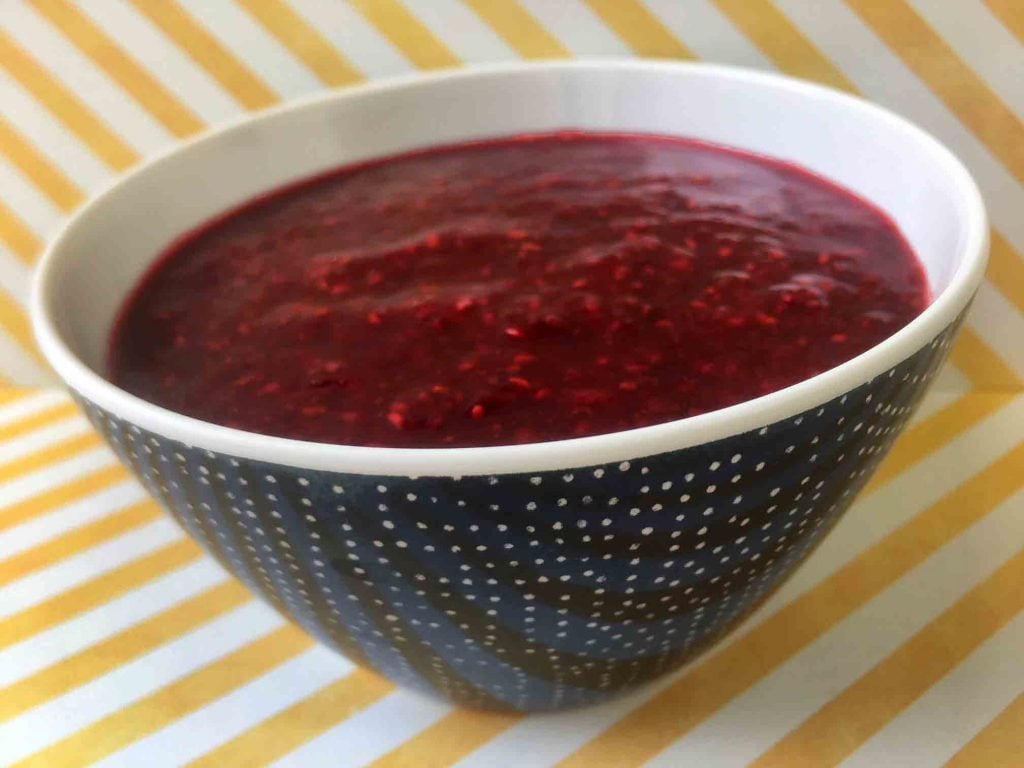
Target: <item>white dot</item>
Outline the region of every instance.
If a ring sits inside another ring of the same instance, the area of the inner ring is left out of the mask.
[[[628,471],[631,465],[629,461],[624,461],[619,464],[619,470],[623,472]]]
[[[642,535],[647,536],[651,535],[654,531],[653,527],[648,526],[648,527],[643,528],[641,531]]]
[[[603,477],[605,473],[604,469],[600,468],[594,470],[593,474],[595,478],[601,478]]]

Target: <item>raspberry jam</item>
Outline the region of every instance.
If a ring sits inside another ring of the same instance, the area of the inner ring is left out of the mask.
[[[183,237],[162,256],[130,297],[112,332],[109,369],[113,382],[149,401],[200,419],[266,434],[341,444],[402,447],[480,446],[544,441],[619,431],[699,414],[778,390],[844,362],[893,334],[924,309],[930,298],[923,269],[893,223],[873,205],[817,176],[784,163],[708,144],[672,138],[575,132],[518,137],[429,150],[344,168],[261,197]]]

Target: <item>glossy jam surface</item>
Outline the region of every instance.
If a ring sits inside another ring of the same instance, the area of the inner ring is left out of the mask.
[[[868,203],[816,176],[782,163],[702,143],[657,137],[560,133],[441,148],[342,169],[253,201],[179,240],[151,269],[125,305],[112,334],[108,373],[114,382],[151,402],[203,420],[271,435],[351,445],[406,447],[480,446],[543,441],[619,431],[703,413],[778,390],[844,362],[896,332],[926,307],[929,293],[922,267],[891,221]]]

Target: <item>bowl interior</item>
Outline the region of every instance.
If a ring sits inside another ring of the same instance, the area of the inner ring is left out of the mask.
[[[949,326],[966,305],[983,275],[987,240],[985,214],[976,185],[953,155],[921,130],[885,110],[834,91],[791,79],[729,67],[664,62],[598,61],[533,65],[515,64],[392,80],[293,104],[221,129],[153,160],[90,202],[51,245],[39,268],[33,298],[34,323],[41,347],[60,375],[84,397],[155,433],[225,453],[304,467],[407,475],[502,473],[572,467],[628,459],[706,442],[769,424],[845,393],[911,356]],[[736,147],[803,165],[872,201],[891,215],[923,261],[935,300],[922,315],[888,340],[838,367],[773,394],[696,417],[613,434],[527,445],[461,449],[399,449],[325,445],[258,435],[198,421],[147,403],[103,380],[108,331],[125,296],[158,254],[180,234],[257,194],[343,164],[444,143],[570,128],[685,136]]]
[[[420,147],[475,138],[568,128],[659,133],[701,138],[788,160],[816,171],[875,202],[893,217],[924,263],[934,295],[947,287],[961,259],[966,216],[955,186],[921,138],[880,111],[851,108],[856,103],[836,103],[829,92],[779,80],[729,76],[699,68],[635,71],[572,68],[445,77],[428,85],[407,84],[314,102],[243,124],[176,151],[120,185],[85,212],[61,244],[62,257],[48,297],[65,343],[93,370],[102,374],[107,335],[123,298],[157,254],[177,236],[215,214],[265,190],[343,164]]]

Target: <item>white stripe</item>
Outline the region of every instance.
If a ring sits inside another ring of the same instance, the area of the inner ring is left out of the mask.
[[[929,390],[923,399],[909,424],[913,426],[926,420],[940,410],[972,391],[972,386],[969,380],[954,366],[947,362],[939,371]]]
[[[972,388],[970,381],[955,367],[947,362],[939,371],[933,384],[933,390],[942,390],[956,392],[957,394],[971,392]]]
[[[16,438],[0,443],[0,467],[4,464],[18,459],[56,443],[68,440],[90,432],[91,427],[84,417],[75,414]]]
[[[963,483],[1018,445],[1024,420],[1024,395],[974,425],[956,440],[940,447],[922,461],[866,497],[859,499],[802,565],[765,603],[744,626],[743,631],[798,597],[876,543],[884,539],[924,509],[939,501]],[[992,395],[975,394],[970,396],[984,397]]]
[[[384,697],[378,702],[345,720],[337,726],[323,733],[296,750],[271,764],[275,768],[305,768],[309,766],[338,765],[342,755],[347,766],[360,766],[365,765],[398,746],[451,712],[451,707],[438,700],[401,690]]]
[[[548,0],[520,0],[521,5],[530,13],[571,53],[576,56],[594,55],[623,56],[632,55],[629,47],[616,35],[587,7],[577,0],[563,0],[554,4]]]
[[[128,145],[142,155],[165,147],[172,138],[165,130],[64,37],[44,20],[26,3],[0,3],[0,25],[46,70],[91,108],[92,112]]]
[[[1021,693],[1024,676],[1024,613],[1020,613],[984,643],[924,695],[891,721],[842,764],[845,768],[873,768],[884,765],[939,765],[945,763]]]
[[[0,67],[0,111],[6,120],[51,161],[73,182],[84,190],[94,189],[109,178],[110,172],[69,132],[10,76]]]
[[[969,325],[989,346],[999,350],[1000,358],[1009,365],[1018,376],[1024,377],[1024,346],[1021,342],[1024,338],[1024,316],[991,283],[985,282],[980,287],[969,317]],[[1020,264],[1017,269],[1024,269],[1024,264]]]
[[[331,43],[337,48],[339,52],[368,77],[372,78],[407,72],[412,68],[404,56],[358,13],[346,3],[325,4],[319,0],[289,0],[290,6]]]
[[[247,13],[232,3],[211,3],[206,0],[181,0],[181,5],[230,50],[282,97],[291,98],[321,89],[323,84],[270,35]]]
[[[238,116],[240,108],[230,95],[144,17],[122,0],[92,0],[87,3],[80,3],[77,7],[123,48],[125,52],[181,102],[189,107],[203,122],[214,123]]]
[[[920,404],[917,411],[911,419],[910,426],[918,424],[926,420],[940,410],[965,396],[965,393],[956,391],[952,389],[939,387],[937,382],[932,390],[926,395]],[[947,370],[954,370],[951,366],[947,366]]]
[[[30,290],[31,276],[31,268],[18,258],[13,255],[4,244],[0,242],[0,289],[7,293],[20,307],[27,311]]]
[[[3,190],[3,201],[39,239],[44,240],[53,234],[61,220],[62,214],[48,198],[36,186],[8,161],[4,155],[0,153],[0,190]]]
[[[672,684],[682,675],[681,671],[661,677],[638,690],[598,705],[576,710],[528,716],[455,764],[454,768],[484,768],[506,764],[523,744],[529,744],[530,764],[552,766],[595,738],[622,718]]]
[[[457,0],[405,0],[404,5],[461,60],[467,63],[512,60],[518,58],[516,52],[469,8]]]
[[[185,535],[170,519],[162,518],[151,523],[31,574],[0,588],[0,619],[16,614],[81,584],[149,554],[162,547],[182,539]]]
[[[157,614],[225,581],[229,577],[212,559],[204,558],[196,562],[148,583],[120,597],[0,651],[0,687],[10,685],[86,649],[118,633],[131,628]]]
[[[120,667],[106,675],[5,723],[0,725],[0,744],[4,745],[6,759],[17,761],[58,741],[123,708],[280,627],[285,621],[263,603],[252,602],[142,657]]]
[[[0,407],[0,426],[5,426],[25,419],[41,412],[65,403],[69,402],[69,398],[63,391],[56,389],[48,389],[36,393],[27,395],[12,403]]]
[[[651,768],[666,768],[683,764],[743,767],[887,657],[922,628],[1016,553],[1024,533],[1024,493],[1015,495],[862,608],[853,613],[705,721],[647,764]],[[889,758],[888,764],[902,764]]]
[[[726,63],[771,71],[775,69],[774,65],[707,0],[689,0],[685,4],[667,0],[645,0],[646,5],[662,22],[671,31],[701,60]]]
[[[4,330],[0,328],[0,372],[8,379],[20,386],[41,386],[54,383],[54,376],[25,351],[21,344],[12,337]]]
[[[0,497],[3,501],[0,511],[40,494],[70,482],[86,474],[116,463],[115,455],[104,445],[81,453],[63,461],[49,465],[0,485]]]
[[[953,148],[971,170],[983,193],[993,223],[1019,253],[1024,253],[1024,217],[1019,214],[1024,208],[1024,188],[972,133],[964,126],[857,16],[838,0],[820,0],[814,4],[798,0],[777,0],[776,5],[869,97],[920,123]],[[997,348],[1000,352],[1012,341],[1006,338]]]
[[[174,768],[204,755],[243,732],[330,684],[352,671],[355,665],[320,645],[300,655],[197,711],[178,720],[169,726],[96,764],[96,768],[120,766],[127,768],[144,765],[148,768]]]
[[[131,481],[127,481],[59,508],[50,513],[36,517],[0,533],[0,563],[29,549],[121,510],[146,498],[146,494],[139,485]]]
[[[974,71],[1020,119],[1024,121],[1024,46],[1019,45],[1013,36],[985,7],[980,1],[951,3],[946,0],[908,0],[910,4],[956,53],[962,61]]]

